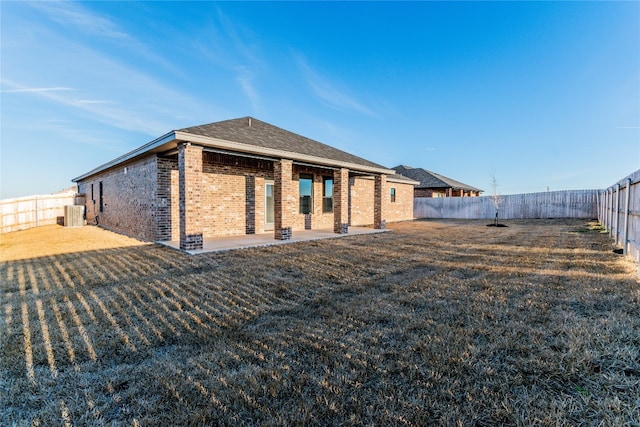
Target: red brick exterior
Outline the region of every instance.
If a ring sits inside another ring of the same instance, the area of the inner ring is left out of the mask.
[[[333,180],[334,180],[333,195],[334,232],[342,234],[348,233],[349,217],[349,170],[345,168],[342,168],[334,171]]]
[[[386,228],[386,212],[387,200],[385,196],[384,191],[386,188],[386,175],[376,175],[374,179],[374,229],[382,229]]]
[[[193,250],[202,249],[203,245],[203,237],[202,204],[207,201],[203,199],[203,148],[189,143],[179,145],[178,158],[179,186],[180,223],[180,248],[184,250]]]
[[[110,229],[151,241],[156,240],[157,234],[156,211],[157,177],[157,165],[155,156],[150,156],[139,161],[114,168],[78,182],[79,192],[85,194],[86,211],[88,223],[94,223],[97,215],[99,224]],[[100,209],[100,183],[102,183],[102,213]]]
[[[456,190],[449,188],[443,189],[445,188],[415,188],[414,193],[414,197],[427,197],[431,198],[444,197],[476,197],[480,196],[480,192],[476,191],[468,190]]]
[[[204,153],[202,205],[205,207],[202,212],[203,224],[203,232],[205,237],[262,233],[265,225],[265,181],[273,179],[274,162],[249,159],[211,153]]]
[[[388,223],[411,220],[413,219],[413,185],[402,183],[394,182],[387,179],[383,193],[387,200],[385,212],[386,221]],[[395,189],[395,201],[391,202],[391,188]]]
[[[147,240],[181,240],[184,248],[197,249],[202,239],[217,236],[265,233],[265,183],[273,181],[275,193],[274,224],[274,237],[281,238],[305,228],[305,214],[300,213],[299,200],[299,174],[313,175],[313,198],[312,213],[306,217],[306,225],[314,229],[331,229],[340,233],[350,226],[381,226],[383,219],[386,223],[413,219],[413,186],[371,176],[351,175],[349,170],[299,165],[289,160],[273,161],[207,152],[195,145],[180,146],[178,154],[152,155],[135,162],[120,166],[82,180],[78,183],[80,192],[86,194],[87,220],[91,223],[98,214],[100,225]],[[323,182],[325,178],[333,178],[333,212],[323,212]],[[103,182],[103,212],[99,212],[99,182]],[[390,188],[395,188],[396,202],[390,202]],[[376,222],[376,206],[380,209]]]
[[[178,240],[180,237],[180,207],[178,202],[179,186],[179,178],[177,157],[157,157],[157,211],[156,215],[157,229],[155,240]]]
[[[293,176],[293,161],[284,159],[274,163],[274,237],[278,240],[289,240],[292,236],[292,226],[293,220],[296,214],[295,207],[297,206],[296,199],[293,189],[292,174]]]

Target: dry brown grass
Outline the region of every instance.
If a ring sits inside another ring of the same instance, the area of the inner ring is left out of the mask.
[[[0,368],[0,420],[2,425],[441,425],[640,425],[640,285],[633,263],[614,253],[608,237],[575,220],[508,221],[509,228],[485,227],[485,221],[426,221],[393,225],[394,232],[189,257],[166,247],[150,245],[94,250],[0,262]]]
[[[96,227],[62,227],[58,225],[48,225],[20,231],[0,234],[0,262],[64,254],[144,245],[144,242]]]

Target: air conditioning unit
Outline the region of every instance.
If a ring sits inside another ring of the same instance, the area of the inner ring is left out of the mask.
[[[67,205],[64,209],[65,213],[64,218],[64,227],[79,227],[84,225],[84,206],[78,205]]]

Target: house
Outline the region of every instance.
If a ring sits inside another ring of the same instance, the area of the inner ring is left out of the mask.
[[[372,225],[380,230],[388,222],[413,219],[413,188],[416,182],[375,163],[250,117],[244,117],[172,131],[128,153],[73,179],[85,196],[87,219],[111,229],[153,241],[179,241],[183,250],[202,250],[203,238],[272,232],[276,239],[288,240],[297,230],[314,229],[332,229],[337,233],[348,233],[348,226]]]
[[[414,197],[474,197],[479,196],[482,190],[427,170],[420,168],[415,168],[408,166],[401,165],[393,168],[397,173],[420,183],[414,187]]]

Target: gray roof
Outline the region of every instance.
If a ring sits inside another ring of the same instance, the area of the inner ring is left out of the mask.
[[[399,174],[420,182],[415,188],[419,189],[424,188],[450,188],[458,190],[473,191],[483,192],[483,190],[474,187],[425,169],[421,168],[414,168],[409,166],[402,165],[391,168]]]
[[[212,150],[220,150],[233,153],[243,153],[277,159],[282,158],[304,163],[334,167],[343,167],[366,174],[382,174],[395,176],[395,172],[383,166],[354,155],[250,117],[244,117],[229,120],[175,130],[157,138],[152,141],[75,178],[71,181],[78,182],[88,177],[152,154],[160,154],[175,150],[181,142],[191,142]]]
[[[327,145],[251,117],[245,117],[179,129],[180,132],[241,143],[257,147],[307,155],[324,159],[383,169],[388,169],[383,166]]]

